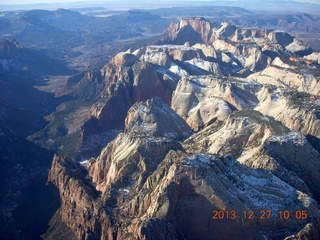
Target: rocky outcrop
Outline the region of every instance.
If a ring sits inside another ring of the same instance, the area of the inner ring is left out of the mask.
[[[171,109],[159,99],[153,99],[143,103],[136,103],[128,112],[125,131],[109,144],[97,159],[91,159],[87,166],[88,173],[80,164],[55,156],[48,179],[60,189],[62,219],[79,239],[150,239],[155,234],[160,234],[160,239],[209,239],[215,238],[251,239],[278,238],[301,230],[302,237],[310,233],[310,226],[316,226],[311,230],[316,234],[319,223],[317,219],[318,210],[314,197],[318,198],[319,191],[316,185],[318,181],[319,153],[314,151],[302,135],[291,131],[279,122],[253,111],[239,111],[226,120],[223,125],[213,124],[184,141],[182,145],[179,141],[190,136],[191,131],[187,124]],[[295,216],[297,209],[303,209],[305,216],[301,219],[284,219],[278,215],[283,213],[283,208]],[[307,157],[309,165],[302,161]],[[270,225],[274,230],[270,232]]]
[[[291,131],[286,127],[273,119],[255,111],[249,110],[236,112],[224,122],[224,124],[217,127],[214,125],[203,130],[184,142],[189,152],[194,152],[214,154],[233,155],[240,162],[254,169],[267,169],[274,172],[275,175],[301,191],[309,192],[308,187],[315,197],[319,199],[320,193],[316,186],[318,177],[317,171],[320,167],[320,154],[315,150],[301,133]],[[303,181],[297,179],[299,176]]]
[[[274,90],[264,87],[257,96],[258,96],[260,103],[255,109],[266,115],[272,116],[273,117],[284,124],[290,128],[300,132],[307,136],[312,136],[319,139],[320,137],[320,127],[319,112],[318,108],[319,104],[317,99],[311,99],[310,95],[301,93],[294,91],[283,93],[281,90],[275,89]]]
[[[284,48],[288,51],[294,54],[298,55],[302,55],[302,56],[311,54],[312,52],[312,51],[308,45],[300,40],[299,40],[295,38],[294,41]]]
[[[213,33],[212,28],[216,26],[215,24],[208,21],[203,18],[193,18],[189,19],[183,19],[178,23],[172,23],[169,27],[164,33],[168,40],[165,40],[177,44],[183,44],[188,41],[191,45],[201,42],[207,43],[212,42],[213,38]]]
[[[231,157],[220,157],[213,155],[198,154],[181,157],[171,154],[166,157],[165,164],[152,175],[148,178],[147,183],[142,189],[146,192],[151,191],[149,199],[154,199],[143,212],[133,212],[132,214],[143,217],[165,218],[179,227],[182,235],[179,239],[193,239],[198,237],[202,239],[222,238],[231,239],[248,239],[261,238],[261,232],[264,232],[269,238],[276,237],[281,231],[281,225],[286,225],[285,221],[277,219],[276,214],[266,220],[264,226],[271,224],[279,226],[278,233],[267,234],[267,228],[261,226],[260,231],[256,231],[259,220],[250,221],[243,218],[244,211],[248,208],[257,213],[255,217],[259,218],[260,210],[265,208],[280,209],[285,206],[293,210],[297,205],[290,204],[291,200],[285,200],[287,196],[295,196],[297,191],[269,172],[253,170],[240,164]],[[217,211],[225,212],[234,210],[236,215],[231,219],[228,217],[218,217],[213,215]],[[315,214],[317,210],[315,205],[311,206],[310,210]],[[141,197],[136,197],[146,204],[148,200]],[[275,204],[271,207],[269,204],[272,198]],[[298,227],[298,223],[293,223],[292,228]],[[135,205],[138,201],[134,200],[130,205]],[[269,185],[265,188],[265,180]],[[303,206],[303,203],[299,203],[298,206]],[[301,197],[307,197],[302,193]],[[249,180],[244,182],[243,179]]]
[[[92,158],[81,165],[62,157],[55,156],[48,180],[58,187],[61,199],[61,219],[75,234],[78,239],[154,239],[202,239],[283,239],[289,236],[304,238],[319,236],[320,223],[318,205],[320,198],[319,186],[320,155],[310,143],[310,135],[317,142],[319,138],[319,87],[317,75],[318,65],[295,56],[294,38],[284,32],[252,29],[239,29],[225,22],[219,28],[205,20],[196,18],[172,24],[166,33],[168,43],[180,43],[184,45],[153,45],[118,53],[101,71],[106,86],[99,101],[91,108],[91,122],[86,122],[89,130],[95,124],[101,129],[107,126],[124,130],[105,146],[98,157]]]
[[[120,180],[129,174],[133,180],[139,182],[144,181],[143,175],[153,170],[148,169],[149,165],[147,162],[149,161],[153,167],[157,166],[169,149],[179,148],[179,144],[174,141],[184,138],[187,138],[192,132],[188,125],[171,109],[158,98],[143,103],[139,102],[132,106],[128,112],[125,122],[125,133],[121,134],[104,149],[99,157],[94,164],[90,162],[90,173],[93,177],[93,181],[98,184],[97,188],[101,189],[110,184]],[[148,152],[152,153],[150,156]]]
[[[120,52],[122,53],[118,53],[109,63],[117,67],[130,67],[137,61],[137,57],[135,55],[125,52]],[[106,74],[105,72],[104,74]],[[103,72],[103,69],[102,70]]]
[[[313,61],[319,64],[320,64],[320,53],[318,52],[314,52],[309,55],[305,56],[305,59]]]
[[[298,175],[287,176],[290,170],[276,164],[277,156],[273,160],[278,169],[267,168],[273,165],[252,167],[241,164],[232,156],[190,153],[198,150],[194,147],[200,145],[210,137],[210,127],[187,140],[183,147],[173,148],[174,138],[167,137],[165,133],[159,134],[147,127],[139,128],[142,124],[149,124],[153,118],[155,125],[162,125],[164,114],[159,119],[156,113],[165,106],[158,100],[152,100],[146,103],[135,104],[129,112],[127,120],[128,125],[125,133],[120,135],[104,149],[99,158],[91,160],[88,166],[93,183],[86,176],[85,171],[80,165],[58,157],[54,159],[49,179],[59,187],[64,214],[62,218],[75,233],[79,239],[127,239],[131,237],[138,239],[150,239],[154,233],[161,233],[165,239],[193,239],[198,237],[202,239],[221,238],[244,239],[263,239],[261,233],[268,238],[281,237],[285,228],[288,234],[301,230],[301,224],[317,225],[318,209],[310,191]],[[257,119],[247,119],[231,120],[226,121],[226,127],[234,124],[238,124],[239,137],[248,132],[249,139],[248,144],[256,143],[253,138],[260,139],[261,143],[270,141],[278,133],[268,127],[277,128],[271,124],[259,135],[255,134]],[[310,218],[297,220],[285,220],[278,216],[284,208],[294,214],[297,208],[306,210]],[[198,144],[192,145],[192,139],[198,139],[200,134],[204,134]],[[181,126],[178,121],[172,128],[178,131]],[[318,162],[312,162],[313,169],[318,169]],[[264,222],[257,231],[256,226],[260,221]],[[270,226],[277,226],[275,230],[270,233]],[[284,170],[284,176],[276,176]],[[288,164],[294,159],[290,158],[286,160]],[[168,109],[163,112],[171,112],[169,116],[174,113]],[[270,149],[271,154],[276,151]],[[185,123],[183,128],[188,129]],[[184,153],[184,147],[188,153]],[[272,209],[272,213],[266,211]]]
[[[129,50],[116,55],[100,70],[100,75],[89,71],[79,84],[66,92],[86,100],[90,101],[100,95],[100,99],[91,106],[90,115],[76,121],[77,122],[54,124],[61,118],[47,117],[52,123],[33,141],[44,142],[41,136],[55,140],[41,144],[65,154],[73,152],[72,157],[76,155],[90,157],[95,151],[96,155],[111,138],[108,131],[116,131],[124,129],[124,121],[128,110],[134,103],[152,98],[159,97],[171,106],[173,93],[182,77],[213,75],[220,79],[233,77],[241,77],[234,80],[238,81],[249,82],[249,86],[255,87],[251,83],[255,81],[263,85],[268,84],[291,90],[305,91],[315,96],[320,95],[317,63],[303,58],[298,58],[287,48],[292,44],[301,44],[286,33],[272,30],[254,29],[243,29],[235,27],[228,23],[222,23],[220,27],[202,18],[196,18],[187,20],[181,20],[179,24],[174,24],[166,31],[168,43],[173,43],[183,37],[184,40],[191,39],[191,35],[183,34],[182,29],[186,28],[201,37],[196,41],[181,41],[181,45],[151,45]],[[252,109],[252,101],[257,105],[256,92],[249,94],[233,87],[229,90],[227,86],[225,89],[219,89],[222,93],[215,93],[215,106],[222,110],[221,99],[237,109]],[[211,116],[205,116],[204,108],[208,109],[211,104],[205,96],[200,102],[205,99],[206,103],[197,104],[196,108],[179,103],[184,110],[183,117],[197,131],[211,123],[220,111],[224,117],[224,112],[219,110],[213,115],[213,110],[209,110]],[[224,91],[231,91],[232,95],[236,94],[244,102],[239,103],[238,99],[228,99],[220,95],[228,95]],[[71,119],[81,111],[76,109],[72,114],[66,111],[67,119]],[[64,142],[69,142],[70,138],[73,142],[70,147],[63,147]],[[89,154],[83,154],[90,148],[94,149]],[[76,82],[73,78],[68,83]],[[246,99],[250,94],[250,100]],[[218,119],[224,119],[220,115]],[[89,106],[85,106],[86,111]],[[192,116],[188,117],[189,112]]]
[[[308,45],[286,33],[282,31],[258,29],[251,28],[249,29],[236,27],[227,22],[223,22],[219,27],[217,25],[202,18],[194,18],[192,19],[184,19],[176,24],[172,24],[164,33],[165,38],[164,43],[184,44],[186,42],[190,42],[190,44],[204,44],[214,47],[215,51],[219,51],[230,56],[235,66],[232,71],[242,76],[248,76],[250,73],[262,70],[269,66],[274,58],[284,53],[288,53],[294,55],[305,56],[313,53]],[[206,47],[202,50],[207,52],[205,55],[219,59],[216,53]]]
[[[293,235],[285,238],[285,240],[304,239],[302,238],[311,239],[318,239],[320,236],[319,232],[316,225],[314,224],[307,224],[303,229],[296,234]]]
[[[121,134],[103,150],[99,158],[91,160],[88,167],[90,176],[92,176],[92,181],[88,178],[88,174],[84,168],[79,164],[65,158],[55,156],[53,160],[52,168],[49,174],[49,181],[55,184],[60,191],[62,219],[75,233],[79,239],[93,239],[104,238],[117,239],[117,231],[112,225],[114,220],[110,214],[107,202],[112,200],[115,196],[111,195],[115,189],[121,193],[122,186],[124,189],[122,193],[126,193],[125,187],[129,188],[133,183],[133,187],[138,188],[143,185],[147,178],[157,167],[161,162],[168,151],[182,149],[177,140],[188,137],[192,132],[186,123],[171,109],[167,106],[159,99],[154,99],[143,103],[137,103],[129,110],[126,125],[125,133]],[[146,229],[154,227],[159,228],[160,226],[152,224],[147,225],[142,225],[134,231],[141,230],[142,235]],[[119,237],[118,239],[127,239]],[[174,121],[169,124],[170,120]],[[104,201],[107,205],[103,205]]]
[[[213,44],[214,48],[217,50],[225,53],[232,54],[232,56],[237,63],[240,69],[243,68],[247,69],[253,72],[254,71],[261,70],[265,68],[270,62],[270,58],[263,53],[259,47],[253,45],[233,43],[231,42],[227,42],[224,40],[216,40]]]
[[[178,83],[173,95],[171,106],[181,117],[185,119],[187,123],[191,126],[193,130],[198,131],[217,120],[221,121],[227,118],[231,114],[233,110],[250,109],[254,108],[258,104],[258,100],[254,94],[260,87],[260,86],[253,83],[249,84],[244,82],[228,80],[227,78],[223,79],[219,79],[212,76],[203,76],[195,77],[191,76],[182,78]]]
[[[85,179],[86,171],[80,164],[72,161],[72,160],[55,156],[53,160],[51,170],[50,169],[48,180],[57,186],[59,190],[61,202],[61,218],[75,234],[78,239],[99,239],[100,232],[98,233],[97,228],[100,228],[100,231],[110,231],[111,222],[104,218],[103,214],[100,211],[101,206],[99,206],[99,202],[97,200],[100,194],[89,181]],[[106,237],[111,234],[105,233]]]
[[[106,84],[106,89],[102,94],[100,100],[92,107],[91,112],[92,118],[96,118],[98,121],[99,128],[104,129],[123,128],[127,111],[135,102],[142,101],[155,97],[159,97],[170,104],[171,98],[171,94],[175,85],[165,83],[163,79],[158,75],[156,67],[148,61],[139,61],[135,54],[127,53],[119,53],[101,70],[101,74],[104,76]]]
[[[272,84],[272,85],[284,87],[297,90],[297,91],[306,92],[316,95],[320,95],[320,89],[319,91],[320,82],[318,76],[314,75],[312,70],[309,71],[309,74],[304,74],[305,70],[300,68],[298,69],[286,68],[286,66],[279,67],[277,66],[269,66],[260,72],[250,75],[248,78],[256,81],[262,84]]]
[[[206,57],[209,58],[217,58],[217,52],[212,45],[208,44],[198,43],[192,46],[192,47],[197,49],[201,49],[201,50]]]
[[[271,65],[274,66],[281,68],[288,69],[296,69],[296,67],[287,63],[283,62],[285,61],[279,57],[276,57],[272,63]]]
[[[176,140],[189,137],[192,131],[178,115],[177,113],[173,111],[170,107],[163,103],[160,98],[156,98],[147,101],[144,103],[140,102],[134,105],[128,112],[127,117],[125,121],[125,132],[135,133],[139,136],[160,137],[169,137]]]
[[[293,37],[286,32],[282,31],[272,31],[268,33],[268,39],[273,42],[280,45],[285,47],[292,43],[294,39],[294,37]]]

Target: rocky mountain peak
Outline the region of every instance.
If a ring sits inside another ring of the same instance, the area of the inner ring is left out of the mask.
[[[205,34],[209,32],[212,28],[216,26],[216,24],[205,19],[206,18],[200,17],[195,17],[193,18],[185,19],[181,19],[179,23],[179,30],[180,30],[186,26],[188,25],[190,26],[196,31],[202,34]]]
[[[134,55],[126,52],[121,52],[114,56],[110,62],[112,64],[116,66],[117,67],[131,67],[137,59],[138,58]]]
[[[92,108],[92,116],[101,127],[97,132],[107,130],[105,124],[121,131],[105,145],[98,157],[91,158],[86,165],[88,173],[85,177],[88,184],[82,188],[92,187],[99,193],[85,191],[87,201],[77,205],[66,198],[81,199],[82,178],[76,178],[72,171],[59,167],[65,161],[53,161],[59,177],[50,173],[50,181],[58,185],[64,209],[64,221],[80,239],[100,238],[121,239],[152,239],[152,234],[163,234],[163,239],[280,239],[302,230],[315,232],[315,236],[319,236],[319,224],[317,202],[320,198],[319,183],[320,154],[308,140],[319,142],[319,120],[316,113],[319,106],[319,84],[317,63],[301,57],[301,61],[295,55],[304,51],[305,45],[288,34],[277,31],[257,29],[240,29],[224,21],[219,27],[202,18],[192,18],[171,24],[167,31],[167,44],[141,47],[117,54],[101,71],[105,86],[100,99]],[[298,208],[308,212],[308,219],[290,219],[290,224],[277,215],[286,208],[293,215]],[[238,218],[215,221],[212,215],[213,211],[232,211],[237,212]],[[273,212],[261,225],[259,213],[271,208]],[[250,220],[242,214],[249,210],[255,211],[255,218]],[[77,193],[72,194],[69,190],[77,182]],[[71,165],[73,172],[80,172],[79,168]],[[59,182],[59,178],[73,180]],[[92,127],[92,122],[88,121],[86,126]],[[317,53],[309,58],[318,58]],[[277,226],[275,231],[269,230]]]
[[[135,104],[129,109],[127,117],[125,121],[125,132],[129,133],[134,133],[140,136],[161,137],[168,137],[174,139],[180,139],[185,138],[191,135],[192,131],[182,118],[168,106],[159,98],[155,98],[145,101],[147,102],[139,102]]]
[[[220,27],[217,31],[218,37],[221,39],[227,39],[231,37],[235,33],[237,28],[229,23],[230,22],[222,22]]]
[[[203,42],[207,43],[211,41],[212,34],[212,30],[216,25],[213,23],[203,18],[191,18],[189,19],[181,19],[179,23],[172,23],[170,26],[164,33],[169,39],[175,43],[182,44],[186,42],[190,42],[192,45],[196,43]],[[188,37],[185,35],[189,35]]]
[[[312,52],[309,46],[283,31],[267,29],[249,28],[240,28],[233,25],[229,22],[222,22],[220,26],[203,18],[193,18],[189,19],[181,19],[179,23],[172,23],[168,29],[164,33],[165,38],[164,42],[167,43],[183,44],[188,41],[192,45],[197,43],[214,44],[215,48],[219,43],[230,46],[224,50],[234,54],[236,49],[241,52],[241,49],[239,50],[239,43],[242,43],[242,46],[250,47],[258,46],[259,48],[270,56],[279,55],[279,52],[289,52],[290,54],[307,55]]]

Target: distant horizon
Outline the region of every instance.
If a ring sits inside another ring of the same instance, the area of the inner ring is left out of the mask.
[[[71,3],[97,3],[102,2],[100,3],[109,2],[125,2],[128,0],[122,0],[118,1],[114,0],[100,0],[96,1],[82,0],[66,0],[68,1],[62,0],[30,0],[26,1],[20,0],[2,0],[0,4],[1,5],[23,5],[44,4],[49,4],[51,5],[57,3],[61,4],[62,3],[68,4]],[[316,4],[320,5],[320,1],[318,0],[283,0],[281,1],[288,2],[301,2],[307,3]],[[180,2],[189,2],[192,0],[177,0],[173,1],[167,0],[160,0],[156,3],[173,2],[171,3]],[[212,3],[217,2],[222,2],[221,0],[200,0],[196,2],[208,2]],[[233,3],[241,2],[241,0],[227,0],[223,2],[229,2],[227,3],[235,2]],[[271,1],[261,0],[250,0],[256,2],[261,2],[266,3]],[[142,2],[145,0],[140,0],[137,2]],[[135,3],[131,1],[127,1],[133,4]]]
[[[156,2],[149,2],[145,0],[138,0],[134,1],[124,0],[99,0],[95,1],[83,0],[29,0],[25,1],[21,0],[2,0],[0,3],[0,11],[31,10],[35,9],[54,10],[61,8],[69,9],[99,7],[103,7],[109,10],[124,11],[132,9],[139,9],[143,10],[175,7],[207,6],[215,6],[238,7],[255,11],[269,11],[281,13],[286,12],[303,12],[312,14],[313,13],[319,15],[320,13],[320,4],[319,0],[243,0],[201,0],[197,1],[189,0],[177,0],[173,1],[167,0],[159,0]]]

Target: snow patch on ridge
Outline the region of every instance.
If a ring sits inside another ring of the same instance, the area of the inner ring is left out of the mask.
[[[174,63],[171,63],[171,65],[169,69],[169,71],[170,71],[175,74],[179,75],[181,77],[189,75],[188,72],[183,69],[179,66]]]

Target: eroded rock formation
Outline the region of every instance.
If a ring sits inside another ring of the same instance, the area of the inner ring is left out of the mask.
[[[223,125],[214,130],[212,125],[181,143],[177,140],[182,140],[190,135],[190,128],[179,116],[159,99],[153,99],[143,103],[137,103],[128,112],[125,132],[121,134],[104,149],[98,158],[90,160],[87,166],[88,173],[80,164],[55,156],[49,178],[59,189],[62,201],[61,218],[75,233],[79,239],[150,239],[156,234],[161,236],[157,239],[191,239],[195,238],[208,239],[216,238],[243,239],[279,238],[301,229],[301,234],[309,234],[300,228],[303,224],[315,232],[319,225],[317,204],[315,198],[319,198],[318,187],[319,154],[310,146],[302,135],[291,131],[278,122],[253,111],[237,112],[235,116],[228,118]],[[298,221],[294,219],[286,220],[279,216],[284,208],[294,215],[299,208],[307,212],[307,217]],[[216,217],[216,211],[228,214],[228,217]],[[298,154],[302,154],[309,160],[307,165]],[[268,217],[262,216],[265,212],[269,213]],[[298,147],[303,148],[305,152],[299,151]],[[295,153],[288,148],[297,149]],[[276,228],[270,232],[270,226]],[[254,217],[246,216],[251,213]]]
[[[61,201],[61,220],[74,232],[78,239],[276,239],[319,238],[320,223],[318,205],[320,200],[319,181],[320,164],[319,143],[319,86],[317,53],[310,54],[309,48],[288,34],[280,31],[253,29],[239,29],[227,23],[222,23],[220,27],[201,18],[194,18],[171,25],[166,32],[166,45],[152,45],[130,50],[118,54],[100,70],[105,82],[100,100],[91,108],[91,120],[86,123],[89,130],[94,123],[98,128],[118,128],[123,130],[104,147],[99,156],[92,158],[82,165],[64,157],[55,156],[49,176],[49,181],[55,184],[59,190]]]

